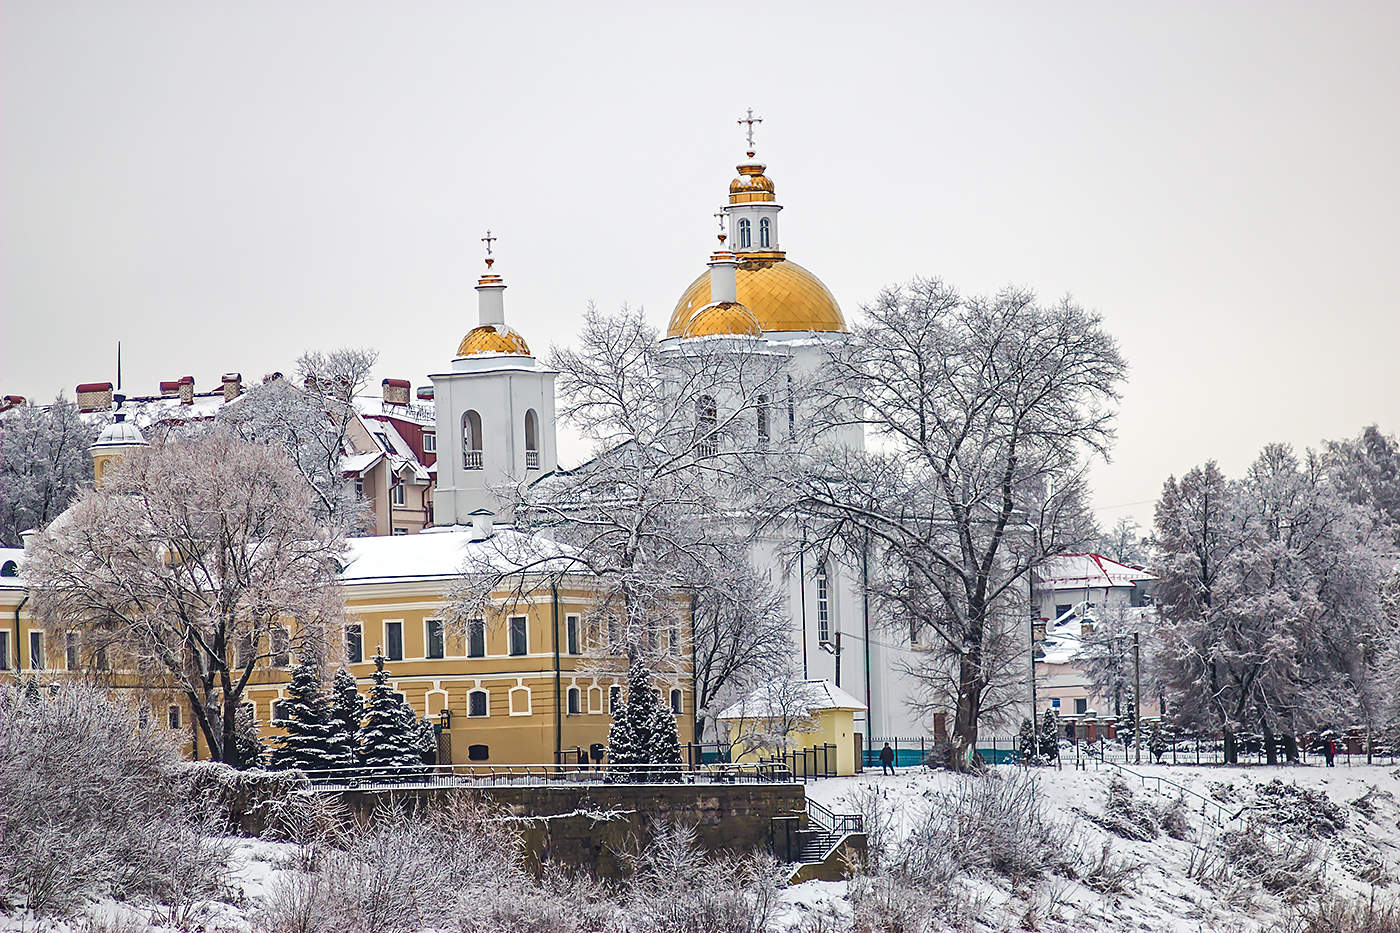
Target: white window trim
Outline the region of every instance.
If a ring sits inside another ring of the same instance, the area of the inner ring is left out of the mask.
[[[403,637],[404,619],[384,619],[381,626],[382,640],[380,649],[386,661],[400,661],[408,659],[406,644]],[[389,643],[388,634],[391,625],[398,625],[400,635],[400,644],[403,651],[402,657],[396,659],[389,656]]]
[[[508,690],[508,714],[513,717],[528,716],[532,715],[532,693],[529,687],[522,684],[518,684]],[[516,712],[515,707],[514,698],[516,694],[521,692],[525,692],[525,709],[521,712]]]
[[[423,620],[423,648],[424,660],[444,660],[449,658],[448,647],[448,635],[445,622],[441,619],[426,617]],[[441,633],[443,652],[441,658],[434,658],[429,655],[430,636],[429,627],[432,622],[438,623]]]
[[[406,507],[406,486],[402,483],[396,483],[391,486],[391,505],[398,507]]]
[[[28,634],[28,643],[25,647],[26,651],[26,659],[29,669],[34,671],[47,669],[46,633],[37,629],[31,629]],[[34,663],[36,653],[34,649],[36,637],[38,641],[38,650],[37,654],[40,666],[36,667]]]
[[[424,431],[422,436],[423,438],[423,449],[425,453],[437,453],[436,434],[434,431]]]
[[[566,614],[565,643],[566,654],[570,656],[578,656],[583,653],[582,622],[580,614]],[[569,625],[573,625],[574,645],[577,650],[568,650]]]
[[[572,685],[566,689],[565,715],[569,716],[584,715],[587,711],[584,706],[584,695],[582,689],[576,685]],[[577,697],[577,710],[575,711],[570,709],[574,697]]]
[[[490,718],[490,689],[479,685],[468,690],[466,696],[466,714],[468,718],[475,719]],[[481,693],[485,695],[485,714],[478,716],[471,714],[471,696],[476,693]]]
[[[512,615],[507,617],[507,632],[506,657],[530,657],[529,615]],[[524,651],[518,653],[513,651],[513,638],[514,624],[516,620],[523,620]]]
[[[591,715],[601,714],[605,712],[605,692],[600,685],[594,684],[588,688],[587,694],[588,700],[587,713]],[[593,702],[593,699],[596,694],[598,701],[596,708]]]

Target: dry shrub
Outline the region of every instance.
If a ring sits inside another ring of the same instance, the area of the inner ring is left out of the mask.
[[[771,928],[783,879],[778,863],[767,854],[710,858],[699,848],[694,828],[677,823],[659,824],[650,843],[642,850],[628,888],[627,907],[629,933],[763,933]]]
[[[1115,774],[1109,784],[1103,812],[1100,816],[1085,815],[1108,831],[1123,838],[1140,841],[1150,841],[1157,838],[1160,832],[1158,811],[1147,802],[1137,799],[1132,789],[1119,775]]]
[[[1194,849],[1188,867],[1188,875],[1205,886],[1224,890],[1241,881],[1261,887],[1291,903],[1301,902],[1318,894],[1323,888],[1322,876],[1324,867],[1315,842],[1284,837],[1251,824],[1243,830],[1230,830],[1200,839]]]
[[[1333,898],[1320,898],[1313,903],[1297,911],[1280,923],[1277,933],[1400,933],[1400,904],[1392,899],[1377,901],[1374,895],[1366,901],[1351,901]]]
[[[182,794],[178,778],[180,759],[171,737],[163,730],[140,728],[133,708],[92,685],[67,684],[46,691],[0,688],[0,906],[43,914],[68,914],[99,895],[167,904],[174,920],[186,920],[193,905],[221,891],[226,853],[224,845],[213,838],[199,808]]]
[[[1255,798],[1252,806],[1256,819],[1293,835],[1316,839],[1333,837],[1345,828],[1347,819],[1345,809],[1331,801],[1324,792],[1302,787],[1295,783],[1286,784],[1277,778],[1267,783],[1258,785],[1254,790]]]
[[[1128,855],[1114,855],[1109,840],[1104,840],[1100,849],[1096,853],[1092,850],[1086,855],[1081,866],[1080,879],[1088,887],[1103,894],[1124,894],[1132,890],[1143,869],[1143,863]]]

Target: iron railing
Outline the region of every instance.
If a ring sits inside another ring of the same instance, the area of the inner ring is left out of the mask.
[[[809,798],[807,802],[808,821],[824,831],[843,834],[864,832],[863,816],[856,814],[849,814],[837,813],[816,801]]]
[[[793,783],[792,772],[781,764],[743,764],[715,763],[693,768],[686,765],[641,764],[635,765],[522,764],[514,765],[461,764],[388,767],[363,767],[307,771],[307,776],[312,790],[323,792],[432,789],[457,787],[653,783],[680,784]]]
[[[527,450],[525,455],[526,457],[526,468],[532,470],[538,470],[540,467],[540,454],[538,450]]]

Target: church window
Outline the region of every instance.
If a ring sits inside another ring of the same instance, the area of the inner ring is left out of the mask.
[[[468,656],[475,658],[484,657],[486,653],[485,642],[485,626],[484,619],[477,618],[468,621]]]
[[[431,659],[441,659],[445,657],[445,647],[443,621],[430,619],[425,621],[425,636],[426,650],[425,657]]]
[[[718,451],[718,445],[716,436],[717,420],[717,407],[714,397],[707,395],[702,395],[697,401],[697,452],[700,457],[715,457]]]
[[[486,717],[488,714],[488,704],[489,696],[486,690],[480,689],[472,690],[468,695],[468,715],[475,718]]]
[[[181,728],[181,708],[177,705],[169,705],[167,713],[168,719],[168,727],[173,730],[177,730]]]
[[[528,409],[525,414],[524,423],[524,435],[526,455],[526,468],[536,470],[540,468],[538,437],[538,419],[534,409]]]
[[[742,250],[751,248],[751,222],[745,218],[738,221],[739,241],[739,248]]]
[[[580,642],[579,635],[580,617],[576,615],[570,615],[566,617],[566,649],[568,654],[572,655],[576,655],[580,654]]]
[[[80,652],[80,633],[70,631],[65,634],[65,657],[67,669],[75,671],[80,669],[81,665]]]
[[[43,646],[43,633],[39,631],[30,631],[29,636],[29,667],[33,670],[41,670],[46,667]]]
[[[766,446],[770,439],[770,423],[769,400],[768,395],[759,395],[757,401],[757,425],[758,441],[761,446]]]
[[[290,636],[287,629],[279,625],[274,625],[271,630],[269,636],[269,642],[272,665],[286,667],[290,662]]]
[[[386,621],[384,625],[385,639],[385,656],[387,660],[396,661],[403,660],[404,655],[403,636],[403,621]]]
[[[10,670],[10,665],[9,632],[5,631],[0,631],[0,670]]]
[[[577,687],[570,687],[567,692],[567,711],[569,715],[579,715],[581,711],[581,690]]]
[[[346,646],[346,660],[350,663],[361,663],[363,659],[362,629],[360,624],[356,623],[347,625],[345,634]]]
[[[512,616],[509,620],[509,654],[513,656],[522,656],[527,654],[528,647],[527,640],[527,628],[528,620],[526,616]]]
[[[760,247],[766,249],[771,248],[771,224],[769,218],[762,218],[759,224],[759,231]]]
[[[788,427],[788,437],[790,441],[795,440],[795,402],[792,375],[787,375],[787,405]]]
[[[483,470],[482,449],[482,425],[481,418],[478,412],[474,410],[469,410],[462,416],[463,444],[463,465],[466,470]]]
[[[824,563],[818,566],[816,575],[817,617],[819,642],[829,643],[831,639],[830,632],[830,616],[829,583],[826,565]]]
[[[670,707],[672,712],[678,715],[683,712],[683,697],[681,689],[673,689],[670,692]]]

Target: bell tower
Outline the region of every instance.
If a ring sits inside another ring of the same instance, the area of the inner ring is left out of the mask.
[[[132,453],[147,446],[147,442],[138,427],[126,419],[126,413],[120,409],[126,398],[121,395],[114,395],[117,407],[113,422],[102,429],[95,441],[89,448],[94,466],[94,485],[101,488],[106,473],[113,462],[124,459]]]
[[[501,521],[511,522],[509,486],[533,481],[556,467],[556,446],[554,383],[557,373],[537,362],[524,338],[505,323],[504,294],[506,283],[494,270],[493,237],[489,230],[483,240],[486,245],[486,269],[478,281],[478,323],[463,337],[449,371],[430,375],[434,388],[438,438],[437,483],[434,495],[434,525],[442,526],[471,524],[473,515],[488,511]]]

